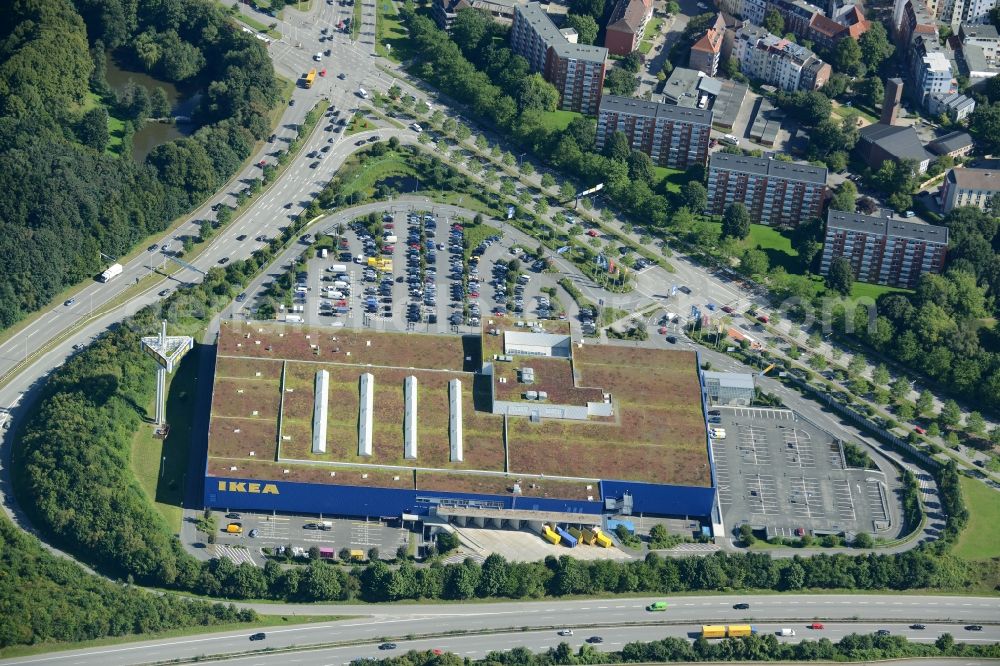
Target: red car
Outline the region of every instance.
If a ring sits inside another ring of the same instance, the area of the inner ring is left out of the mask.
[[[918,434],[922,435],[926,435],[926,430],[918,426],[914,427],[914,431]]]
[[[462,231],[464,230],[463,226],[459,224],[456,224],[452,226],[452,229],[458,231]]]
[[[721,308],[723,312],[729,313],[733,313],[734,312],[734,308],[730,306],[724,306]]]
[[[769,317],[766,315],[760,315],[756,317],[757,321],[762,322],[760,323],[767,324],[769,321]]]
[[[823,624],[819,622],[814,622],[807,626],[807,628],[808,628],[816,630],[821,630],[825,628]]]
[[[432,650],[432,653],[435,655],[441,655],[443,654],[442,650],[436,648]]]
[[[587,235],[591,237],[595,237],[595,238],[599,236],[599,232],[593,229],[591,229],[586,232]]]
[[[392,223],[384,223],[383,226],[384,229],[394,229],[394,224]]]
[[[266,164],[266,160],[262,160],[258,162],[257,166],[263,168]]]

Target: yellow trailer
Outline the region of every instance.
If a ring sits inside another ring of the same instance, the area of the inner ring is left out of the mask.
[[[595,541],[596,545],[606,548],[613,546],[613,541],[598,528],[594,526],[593,530],[595,537]]]
[[[755,632],[751,625],[729,625],[727,635],[730,637],[738,637],[749,636]]]
[[[722,625],[702,625],[702,637],[707,639],[710,638],[726,638],[726,626]]]
[[[546,525],[543,527],[542,536],[551,543],[555,545],[559,544],[561,540],[560,536]]]
[[[352,549],[350,552],[351,559],[358,560],[365,560],[365,555],[364,551],[356,549]]]

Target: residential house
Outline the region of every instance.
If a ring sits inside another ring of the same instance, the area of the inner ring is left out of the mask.
[[[652,0],[618,0],[615,4],[606,27],[604,45],[610,53],[623,56],[627,55],[637,50],[641,41],[647,24],[652,16],[653,8]]]
[[[942,210],[946,213],[957,207],[966,206],[975,206],[983,210],[991,209],[991,202],[1000,190],[1000,171],[974,168],[954,168],[947,173],[940,190],[940,195]]]
[[[689,56],[689,67],[712,77],[716,76],[720,64],[722,48],[726,27],[725,20],[720,12],[711,27],[709,27],[703,36],[697,40],[691,48]]]

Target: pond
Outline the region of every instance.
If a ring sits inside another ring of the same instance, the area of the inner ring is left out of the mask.
[[[130,71],[122,68],[109,52],[107,59],[106,78],[111,88],[117,92],[123,91],[130,81],[144,88],[150,93],[158,87],[164,90],[171,105],[173,116],[189,116],[197,103],[197,95],[179,89],[172,83],[158,80],[145,73]],[[133,137],[132,155],[134,161],[141,162],[157,146],[168,141],[193,133],[196,128],[193,124],[185,123],[176,124],[168,123],[147,122]]]

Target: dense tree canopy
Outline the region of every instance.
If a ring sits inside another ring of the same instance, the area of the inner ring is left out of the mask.
[[[266,114],[278,99],[273,70],[262,43],[236,29],[217,6],[195,0],[132,0],[79,0],[80,15],[68,0],[40,0],[11,4],[0,43],[0,173],[0,329],[44,305],[67,286],[97,274],[107,265],[100,253],[117,258],[204,199],[215,186],[225,181],[249,154],[253,142],[269,132]],[[105,107],[84,109],[90,86],[133,130],[153,109],[146,89],[131,85],[117,100],[104,83],[105,46],[115,48],[125,61],[171,81],[185,81],[205,91],[194,118],[201,127],[194,135],[157,147],[144,164],[103,152],[108,142]]]

